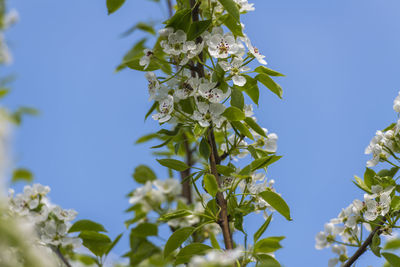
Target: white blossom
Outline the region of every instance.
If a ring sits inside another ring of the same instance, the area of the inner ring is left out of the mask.
[[[153,55],[153,51],[150,49],[145,49],[144,52],[144,54],[139,61],[139,65],[142,66],[144,66],[144,70],[146,70],[150,63],[150,61]]]
[[[234,37],[232,33],[225,33],[224,35],[222,28],[218,27],[214,27],[212,32],[210,36],[206,37],[207,41],[208,49],[209,53],[215,58],[226,58],[230,55],[234,55],[239,52],[240,48]]]
[[[246,78],[243,76],[239,74],[250,70],[251,69],[247,66],[242,66],[243,64],[243,59],[236,57],[230,62],[230,63],[226,61],[220,61],[219,64],[223,69],[225,71],[229,71],[232,76],[232,80],[235,85],[240,86],[244,86],[246,83]]]
[[[248,35],[244,35],[244,37],[240,38],[243,40],[247,47],[249,51],[257,60],[260,64],[266,65],[267,63],[264,58],[266,57],[260,53],[258,49],[252,45],[250,39],[246,36]]]
[[[396,112],[400,113],[400,91],[397,97],[396,95],[396,97],[393,104],[393,108]]]
[[[232,266],[239,258],[243,256],[243,254],[242,249],[238,248],[235,248],[235,249],[223,251],[219,250],[212,250],[206,253],[206,255],[202,256],[196,256],[192,257],[188,265],[190,267],[198,267],[217,266],[221,267],[228,266]]]
[[[210,126],[211,121],[214,123],[217,128],[221,128],[222,124],[226,119],[221,115],[224,111],[225,110],[225,106],[223,104],[219,103],[210,103],[210,104],[203,102],[198,102],[197,105],[197,110],[194,111],[193,115],[193,119],[199,122],[199,123],[202,127],[206,127]]]
[[[171,113],[173,112],[174,108],[174,101],[173,96],[169,95],[168,96],[160,101],[159,102],[159,113],[152,115],[152,118],[159,121],[159,123],[162,123],[167,121],[171,119]]]

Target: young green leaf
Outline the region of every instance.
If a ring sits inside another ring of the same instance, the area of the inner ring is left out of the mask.
[[[102,232],[107,232],[107,231],[104,227],[104,226],[98,223],[94,222],[90,220],[78,220],[80,221],[76,221],[71,227],[68,232],[70,233],[77,232],[87,231]]]
[[[241,122],[237,121],[231,121],[231,125],[235,128],[243,135],[247,137],[252,140],[254,140],[254,138],[253,136],[246,126],[244,126]]]
[[[254,235],[254,243],[258,242],[257,241],[262,235],[266,230],[268,227],[270,223],[272,218],[272,214],[270,215],[269,215],[265,222],[263,224],[256,232]]]
[[[231,15],[229,14],[225,14],[221,19],[223,22],[232,33],[234,36],[238,36],[243,37],[242,27],[240,23]]]
[[[262,136],[267,137],[267,135],[266,135],[264,130],[250,117],[246,117],[244,121],[248,124],[248,126],[254,130],[254,131]]]
[[[136,182],[143,184],[144,184],[148,181],[152,181],[156,179],[156,176],[152,169],[145,165],[140,165],[135,168],[133,175],[132,175]]]
[[[199,149],[200,155],[206,160],[208,160],[210,156],[211,150],[210,146],[205,138],[203,138],[200,142]]]
[[[124,4],[125,0],[107,0],[106,3],[108,11],[108,13],[109,15],[115,12],[116,11]]]
[[[271,253],[283,247],[280,245],[280,241],[286,237],[281,236],[277,236],[275,237],[270,237],[262,239],[256,243],[254,247],[254,251],[257,253]]]
[[[196,255],[204,255],[207,250],[209,250],[213,249],[213,248],[207,245],[200,243],[192,243],[181,249],[178,254],[176,258],[175,265],[184,264],[189,262],[191,258],[192,257]]]
[[[188,210],[178,210],[176,211],[162,215],[159,219],[159,221],[164,221],[166,222],[170,220],[179,218],[187,216],[193,214]]]
[[[152,223],[147,223],[145,222],[140,224],[131,230],[131,236],[139,237],[156,236],[158,235],[158,229],[157,225]]]
[[[266,74],[270,76],[286,76],[278,72],[268,68],[264,66],[260,66],[256,68],[255,67],[255,72],[262,74],[260,73],[262,73]]]
[[[169,168],[173,169],[177,171],[184,171],[188,169],[189,167],[187,164],[181,161],[173,159],[157,159],[158,162],[162,165]]]
[[[166,27],[170,27],[174,28],[175,31],[180,30],[184,30],[182,31],[187,32],[191,24],[191,9],[189,8],[185,9],[183,9],[178,11],[167,21],[166,22]]]
[[[185,240],[189,238],[189,237],[193,232],[195,228],[193,227],[185,227],[179,229],[173,233],[172,234],[169,238],[164,248],[164,258],[168,257],[171,253],[179,247]]]
[[[381,253],[381,254],[388,262],[392,267],[396,267],[400,266],[400,257],[392,253],[384,252],[385,253]]]
[[[231,102],[230,100],[231,105],[236,107],[240,109],[241,110],[243,110],[244,106],[244,98],[243,94],[240,90],[236,88],[232,88],[231,95]]]
[[[290,211],[289,207],[286,203],[282,198],[282,197],[277,194],[277,193],[270,191],[266,191],[262,192],[258,195],[260,196],[277,211],[282,215],[288,220],[292,220],[292,218],[290,216]]]
[[[193,40],[199,36],[208,29],[208,28],[211,24],[212,21],[210,20],[206,20],[202,21],[196,21],[191,24],[187,34],[187,40]]]
[[[18,168],[13,171],[12,180],[13,183],[20,181],[23,181],[28,182],[28,183],[33,181],[33,175],[28,169],[22,168]]]
[[[209,174],[205,174],[204,177],[204,184],[205,188],[209,194],[213,196],[214,198],[218,191],[218,186],[215,175]]]
[[[225,117],[230,121],[240,121],[245,119],[245,115],[243,111],[236,107],[232,106],[230,107],[229,107],[221,114]]]
[[[79,236],[82,240],[82,244],[87,248],[94,254],[97,256],[101,257],[105,254],[112,243],[109,237],[103,234],[97,232],[91,231],[84,231],[79,234]]]
[[[218,0],[230,15],[238,22],[240,21],[240,13],[237,4],[232,0]]]
[[[258,75],[254,77],[263,84],[280,98],[282,98],[282,88],[266,74],[258,74]]]

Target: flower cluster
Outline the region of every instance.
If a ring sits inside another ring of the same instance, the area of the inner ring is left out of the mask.
[[[73,210],[65,210],[58,206],[51,203],[47,196],[50,190],[49,186],[44,186],[39,184],[35,184],[31,186],[28,185],[24,187],[23,193],[19,193],[15,195],[13,190],[10,190],[8,203],[10,215],[21,217],[34,224],[40,243],[44,245],[63,246],[79,247],[82,241],[76,237],[71,237],[68,235],[68,231],[71,225],[71,221],[75,219],[77,212]]]
[[[206,255],[202,256],[196,256],[192,257],[192,258],[188,265],[190,267],[222,267],[231,266],[235,264],[243,254],[242,250],[240,248],[236,248],[236,249],[226,251],[214,250],[209,251]]]
[[[164,180],[160,180],[148,181],[142,186],[135,189],[132,193],[129,200],[130,204],[135,205],[140,205],[141,210],[144,212],[148,212],[160,206],[164,202],[166,201],[170,203],[176,200],[180,195],[182,190],[182,186],[178,180],[171,178]]]
[[[161,123],[168,122],[172,124],[190,118],[192,122],[196,122],[203,127],[208,127],[213,123],[217,128],[221,128],[226,120],[222,115],[226,108],[224,103],[231,94],[229,86],[220,83],[215,77],[219,75],[214,68],[209,67],[209,72],[205,73],[203,77],[199,77],[188,62],[203,53],[207,53],[210,57],[210,62],[215,66],[214,60],[217,60],[218,67],[223,70],[226,81],[232,80],[233,85],[243,87],[247,81],[244,75],[252,71],[247,65],[253,57],[262,64],[266,64],[264,58],[257,49],[253,47],[247,36],[236,38],[231,32],[225,33],[221,27],[213,27],[211,32],[207,31],[201,34],[201,42],[188,41],[186,33],[181,30],[174,31],[172,27],[160,30],[160,36],[165,38],[160,44],[164,52],[171,60],[177,64],[177,73],[164,78],[158,78],[154,72],[149,72],[145,75],[149,82],[149,88],[150,100],[158,101],[158,112],[151,117]],[[143,56],[140,60],[140,65],[147,68],[154,57],[152,50],[146,49]],[[194,106],[190,113],[178,103],[189,98]],[[247,1],[240,1],[239,5],[244,8],[251,6]],[[249,55],[244,59],[246,46],[249,51]]]

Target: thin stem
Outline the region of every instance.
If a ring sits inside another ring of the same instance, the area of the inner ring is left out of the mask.
[[[72,267],[72,266],[69,262],[64,256],[61,252],[59,248],[60,247],[52,247],[52,249],[55,253],[60,259],[64,264],[64,265],[68,267]]]
[[[372,241],[375,234],[380,234],[380,231],[382,226],[385,222],[385,219],[387,218],[383,218],[383,221],[371,232],[367,238],[363,243],[357,250],[353,255],[353,256],[349,258],[347,262],[342,266],[345,267],[349,267],[366,251],[368,246],[370,245]]]

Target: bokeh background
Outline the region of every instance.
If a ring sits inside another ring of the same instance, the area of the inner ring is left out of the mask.
[[[254,0],[256,11],[242,17],[247,33],[262,53],[267,56],[268,66],[288,75],[278,80],[284,90],[284,100],[280,100],[266,89],[261,93],[260,106],[255,112],[261,124],[279,135],[278,153],[285,156],[270,168],[269,177],[276,180],[276,187],[290,205],[294,222],[288,222],[277,215],[267,232],[272,235],[285,235],[284,248],[276,255],[285,266],[325,266],[332,253],[328,250],[318,251],[314,249],[314,236],[330,218],[334,217],[355,198],[362,198],[362,193],[351,182],[354,174],[363,174],[367,157],[364,150],[377,129],[382,129],[397,118],[391,105],[400,88],[399,64],[400,60],[400,2],[396,0],[302,0],[284,0],[280,1]],[[158,124],[151,120],[144,122],[144,115],[149,107],[146,81],[142,73],[129,70],[115,74],[114,70],[123,55],[142,35],[138,32],[126,38],[120,38],[121,33],[140,20],[159,20],[168,13],[149,1],[141,0],[129,1],[115,14],[108,17],[104,0],[77,0],[61,1],[47,0],[23,1],[9,0],[9,6],[18,10],[22,19],[7,35],[15,61],[8,71],[17,75],[17,79],[13,84],[13,91],[5,101],[5,105],[12,108],[22,105],[33,106],[40,110],[41,116],[25,119],[15,138],[15,161],[17,166],[28,167],[34,172],[36,182],[51,185],[51,199],[63,207],[77,209],[79,219],[91,219],[103,223],[113,236],[125,231],[123,221],[129,217],[122,211],[129,206],[125,194],[135,187],[131,174],[136,165],[144,163],[151,165],[162,178],[168,174],[155,161],[150,152],[150,144],[134,145],[134,141],[142,135],[158,129]],[[379,266],[382,261],[371,255],[362,256],[359,266]],[[255,220],[247,221],[246,229],[255,231],[264,219],[260,216]],[[128,242],[126,238],[113,251],[120,255],[128,250]]]

